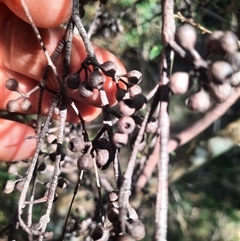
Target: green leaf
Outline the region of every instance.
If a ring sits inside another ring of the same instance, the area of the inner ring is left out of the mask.
[[[162,49],[162,45],[158,44],[160,45],[154,45],[151,49],[149,55],[149,59],[152,60],[156,57],[159,56],[160,53]]]

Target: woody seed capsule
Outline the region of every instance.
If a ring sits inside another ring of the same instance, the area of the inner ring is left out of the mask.
[[[17,91],[18,89],[18,85],[19,87],[18,81],[13,78],[8,79],[5,83],[5,86],[8,90],[13,91]]]

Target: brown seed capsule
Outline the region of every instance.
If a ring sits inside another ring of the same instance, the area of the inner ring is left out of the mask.
[[[136,70],[131,70],[133,71],[129,71],[126,75],[127,78],[129,83],[134,84],[132,85],[139,84],[142,80],[142,73],[140,71]]]
[[[90,73],[88,81],[89,86],[94,89],[100,89],[102,88],[105,81],[105,79],[103,75],[98,71],[94,71]]]
[[[114,207],[111,208],[110,208],[107,210],[107,214],[108,218],[111,223],[114,223],[119,220],[119,209]]]
[[[130,96],[131,97],[133,97],[134,96],[142,93],[142,91],[141,87],[137,85],[133,85],[132,87],[128,88]]]
[[[217,84],[222,84],[228,81],[231,76],[233,72],[232,68],[230,64],[224,61],[215,61],[210,67],[208,70],[207,75],[210,82],[213,82]]]
[[[176,95],[180,95],[184,94],[188,91],[191,86],[189,76],[189,74],[184,72],[175,72],[175,73],[171,75],[169,81],[168,85],[172,92]]]
[[[226,31],[220,39],[220,43],[223,50],[227,53],[232,53],[238,50],[238,39],[236,35],[232,32],[230,31]]]
[[[108,61],[104,62],[101,66],[101,68],[104,74],[107,76],[114,78],[115,75],[117,70],[117,65],[112,61]]]
[[[32,108],[32,104],[31,103],[28,99],[25,99],[21,102],[20,106],[23,111],[28,111]]]
[[[232,87],[236,87],[240,85],[240,71],[236,72],[231,76],[231,77],[229,81],[229,82]]]
[[[68,145],[68,148],[73,152],[79,152],[84,151],[86,147],[86,142],[82,139],[84,138],[79,137],[75,137],[71,139]]]
[[[133,98],[123,100],[127,106],[129,106],[131,108],[135,108],[136,111],[141,109],[144,105],[145,104],[147,103],[147,100],[145,96],[141,94],[138,94],[132,97]]]
[[[121,100],[123,101],[118,102],[118,108],[120,113],[125,116],[130,116],[134,114],[136,110],[134,107],[130,107],[127,105],[125,100]]]
[[[18,100],[11,100],[8,102],[6,107],[7,111],[12,112],[18,111],[17,110],[19,105]]]
[[[13,78],[8,79],[5,83],[5,86],[8,90],[13,91],[18,91],[18,89],[19,85],[17,80]]]
[[[68,88],[73,89],[77,89],[79,86],[81,81],[80,80],[79,72],[75,72],[77,73],[70,74],[66,77],[65,81]]]
[[[185,49],[191,52],[194,49],[197,38],[197,36],[195,28],[189,24],[185,23],[184,24],[177,28],[175,34],[175,39],[178,44]]]
[[[122,133],[126,133],[128,134],[132,133],[135,127],[135,123],[133,119],[134,118],[132,118],[128,116],[124,116],[120,118],[117,123],[117,127],[118,131]]]
[[[136,241],[128,235],[124,234],[125,235],[121,235],[117,237],[116,241]]]
[[[99,149],[95,151],[97,152],[96,159],[96,163],[99,169],[100,167],[100,169],[103,168],[104,165],[106,165],[109,159],[109,151],[106,149]]]
[[[239,51],[235,51],[237,52],[230,53],[227,55],[226,60],[231,66],[234,72],[235,71],[239,71],[240,69],[240,53]]]
[[[126,145],[128,141],[128,134],[124,133],[114,133],[113,137],[113,141],[114,145],[118,148],[120,148]]]
[[[128,91],[119,87],[118,86],[116,93],[116,100],[119,101],[123,100],[127,95],[128,93]]]
[[[118,195],[116,191],[113,191],[109,193],[108,196],[110,202],[114,202],[118,200]]]
[[[133,220],[129,219],[126,223],[126,230],[129,235],[135,240],[140,240],[144,238],[146,234],[146,232],[144,224],[139,220]]]
[[[92,154],[86,153],[84,154],[78,158],[77,165],[80,170],[88,170],[92,168],[94,163],[93,164],[93,159],[91,155]]]
[[[82,97],[87,97],[85,98],[90,97],[93,95],[93,91],[85,81],[81,83],[80,84],[78,89],[79,93],[79,95]]]
[[[189,97],[186,101],[186,103],[187,107],[191,110],[200,112],[204,112],[209,109],[210,105],[211,105],[209,96],[205,91],[201,89],[200,91],[195,93]]]
[[[92,239],[95,241],[108,241],[108,240],[110,236],[110,230],[107,228],[102,227],[98,226],[93,230],[91,237],[92,235]]]
[[[15,186],[18,191],[22,192],[23,189],[25,184],[24,180],[19,180],[18,182],[17,180],[16,186]]]
[[[232,88],[230,84],[226,82],[227,83],[225,83],[221,85],[216,84],[212,83],[209,84],[210,89],[209,90],[211,96],[216,100],[220,102],[222,102],[226,100],[231,94],[232,90]]]
[[[14,190],[16,181],[14,180],[8,180],[6,183],[6,184],[4,188],[4,193],[8,194],[12,192]]]

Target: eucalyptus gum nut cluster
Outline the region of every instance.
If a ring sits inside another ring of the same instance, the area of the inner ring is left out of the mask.
[[[185,72],[175,72],[170,76],[168,85],[172,92],[176,95],[180,95],[184,94],[188,91],[191,86],[190,81],[189,74]]]
[[[222,84],[228,81],[231,76],[233,73],[232,67],[231,66],[228,62],[220,60],[219,61],[215,61],[209,68],[207,72],[207,76],[210,82],[213,82],[217,84]]]
[[[216,100],[220,102],[222,102],[224,101],[231,95],[232,89],[231,85],[227,82],[221,85],[212,83],[209,83],[209,92],[212,97]]]
[[[195,45],[197,38],[197,34],[195,28],[189,24],[185,23],[176,29],[175,35],[175,39],[178,44],[185,49],[191,52],[193,50],[194,50]]]
[[[202,88],[200,91],[195,93],[189,97],[186,101],[186,104],[189,109],[193,111],[204,112],[208,110],[210,108],[211,104],[209,96]]]

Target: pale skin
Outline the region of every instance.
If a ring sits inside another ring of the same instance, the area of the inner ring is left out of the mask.
[[[0,110],[6,110],[7,101],[19,98],[19,93],[7,90],[4,85],[9,78],[14,78],[18,80],[21,91],[25,93],[35,87],[42,77],[47,64],[47,60],[27,19],[21,6],[20,0],[0,0],[0,90]],[[58,26],[68,20],[71,14],[72,0],[59,0],[53,1],[45,0],[39,1],[25,0],[33,19],[39,30],[50,56],[64,35],[64,29]],[[32,156],[36,147],[37,139],[26,140],[26,136],[35,136],[35,131],[30,127],[17,122],[4,119],[0,119],[0,161],[16,161],[28,158]],[[92,98],[81,98],[76,91],[69,91],[69,95],[74,101],[81,114],[87,122],[95,118],[100,113],[101,109],[95,108],[100,106],[100,99],[96,90]],[[74,36],[73,42],[70,71],[72,73],[77,70],[86,56],[83,44],[79,36]],[[112,54],[94,45],[95,53],[100,64],[108,60],[114,61],[118,67],[118,73],[126,73],[125,69],[119,60]],[[115,91],[115,84],[108,78],[104,87],[107,93],[111,105],[116,101],[113,94]],[[24,112],[19,108],[17,112],[25,114],[33,114],[37,113],[37,109],[38,91],[29,98],[33,105],[30,111]],[[54,95],[45,91],[42,112],[45,116],[48,112],[50,101]],[[48,79],[48,85],[52,90],[56,91],[60,88],[56,80],[52,74]],[[74,112],[71,107],[68,107],[68,116],[67,120],[73,122],[79,122],[79,119]],[[61,54],[54,63],[60,76],[62,72],[62,61],[64,56]]]

